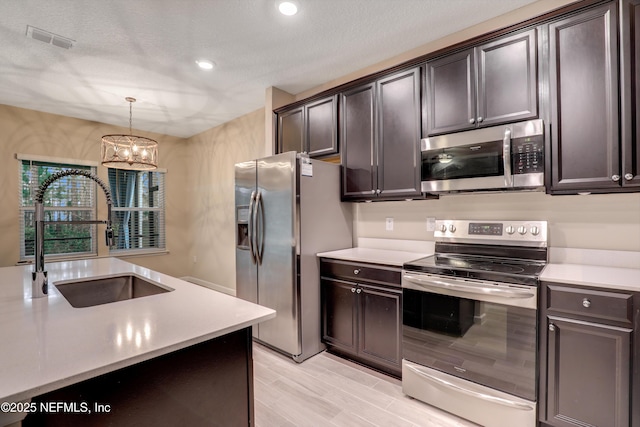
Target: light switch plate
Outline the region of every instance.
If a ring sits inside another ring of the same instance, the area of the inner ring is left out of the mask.
[[[429,232],[434,232],[435,230],[436,222],[436,218],[434,217],[427,217],[426,222],[426,230]]]

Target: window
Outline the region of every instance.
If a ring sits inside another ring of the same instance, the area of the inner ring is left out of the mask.
[[[35,211],[34,198],[39,187],[50,176],[58,172],[71,169],[88,170],[95,174],[96,167],[89,165],[27,159],[18,156],[21,161],[20,176],[20,229],[21,235],[20,256],[21,262],[34,257],[34,215]],[[45,221],[95,220],[96,216],[96,185],[94,181],[83,176],[67,176],[56,181],[49,186],[44,196]],[[97,226],[88,224],[61,224],[46,224],[44,232],[44,250],[46,258],[59,257],[67,257],[71,255],[97,255],[95,238]]]
[[[164,172],[154,171],[134,171],[110,168],[108,171],[109,183],[113,198],[112,217],[115,241],[115,245],[109,252],[116,255],[128,253],[165,251]]]

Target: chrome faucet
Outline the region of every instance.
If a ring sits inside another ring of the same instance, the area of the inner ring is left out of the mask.
[[[48,295],[48,282],[47,273],[44,269],[44,225],[48,223],[87,224],[106,224],[105,238],[107,246],[113,246],[114,238],[112,223],[112,200],[111,193],[106,184],[95,175],[88,171],[83,170],[71,169],[54,174],[42,183],[37,192],[35,198],[35,257],[34,270],[32,273],[32,298],[39,298]],[[105,194],[107,202],[107,209],[108,215],[106,221],[101,220],[59,221],[44,221],[44,206],[43,201],[46,190],[52,183],[61,178],[72,175],[84,176],[93,180],[101,187]]]

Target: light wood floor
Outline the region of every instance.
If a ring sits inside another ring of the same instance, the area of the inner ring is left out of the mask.
[[[406,396],[402,393],[400,381],[324,352],[298,364],[263,346],[254,343],[254,373],[255,419],[257,427],[314,427],[333,426],[356,427],[360,426],[401,427],[475,427],[476,425]]]

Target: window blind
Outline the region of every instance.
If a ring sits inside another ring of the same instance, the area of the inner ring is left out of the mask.
[[[110,253],[119,254],[162,251],[166,250],[165,233],[165,172],[153,171],[134,171],[110,168],[108,172],[109,176],[109,184],[113,198],[112,214],[115,242],[115,246],[111,248]]]
[[[34,259],[34,217],[35,211],[34,198],[40,185],[49,177],[58,172],[71,169],[87,170],[95,174],[96,167],[79,164],[71,164],[33,160],[22,158],[19,171],[20,229],[20,261]],[[81,176],[67,176],[56,181],[49,186],[44,196],[45,221],[95,220],[96,216],[96,182]],[[44,239],[45,258],[62,257],[73,255],[97,255],[96,237],[96,226],[89,224],[45,224]]]

